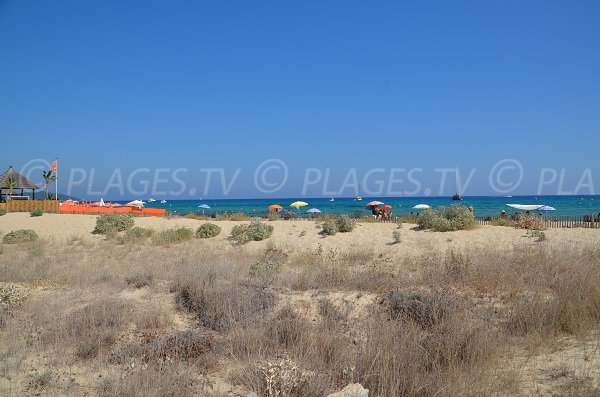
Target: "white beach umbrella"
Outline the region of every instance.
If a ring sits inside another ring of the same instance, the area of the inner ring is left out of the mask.
[[[316,213],[320,213],[322,212],[318,209],[316,208],[312,208],[307,211],[307,212],[312,214]]]
[[[416,209],[429,209],[432,207],[426,204],[418,204],[411,208]]]

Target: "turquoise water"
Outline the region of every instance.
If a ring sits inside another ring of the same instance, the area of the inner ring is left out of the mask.
[[[466,197],[460,202],[453,201],[447,197],[374,198],[365,196],[362,201],[356,201],[352,198],[337,198],[332,202],[327,198],[300,198],[300,200],[307,202],[309,206],[301,208],[299,212],[304,213],[311,208],[317,208],[324,213],[354,215],[357,211],[367,216],[370,212],[364,208],[365,204],[373,200],[379,200],[392,206],[395,214],[404,215],[419,211],[411,208],[417,204],[427,204],[433,207],[450,205],[458,203],[473,207],[477,216],[489,216],[496,215],[503,209],[510,213],[512,209],[505,204],[536,204],[553,206],[558,210],[546,214],[554,216],[566,216],[597,215],[600,211],[600,196],[550,196],[474,197]],[[192,213],[203,213],[207,215],[226,212],[230,213],[241,212],[252,215],[263,215],[267,210],[268,205],[277,203],[293,211],[298,211],[288,205],[298,199],[223,199],[215,200],[205,199],[203,200],[171,200],[164,204],[159,202],[147,203],[146,207],[157,208],[166,208],[170,213],[182,215]],[[211,207],[210,209],[202,209],[197,207],[203,203]]]

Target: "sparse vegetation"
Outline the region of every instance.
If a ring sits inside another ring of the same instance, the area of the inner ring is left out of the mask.
[[[458,205],[452,205],[448,207],[439,207],[435,209],[427,209],[417,220],[417,224],[420,228],[440,232],[463,230],[471,228],[475,226],[475,220],[472,212],[470,212],[468,208]]]
[[[152,240],[153,244],[161,246],[168,246],[174,244],[178,244],[192,239],[193,235],[193,231],[191,229],[183,227],[177,227],[164,230],[156,233],[152,236]]]
[[[490,395],[528,395],[520,380],[542,379],[550,395],[595,395],[597,377],[590,372],[589,381],[583,376],[600,358],[596,335],[600,322],[600,250],[593,244],[548,241],[544,244],[533,244],[520,233],[505,229],[516,237],[512,246],[445,244],[446,237],[409,230],[402,231],[403,243],[415,253],[405,258],[401,249],[389,249],[381,256],[380,248],[389,248],[385,233],[401,232],[392,225],[362,225],[355,234],[372,227],[383,227],[379,245],[350,247],[337,244],[338,239],[319,240],[309,231],[302,244],[313,241],[317,246],[306,249],[279,239],[247,247],[224,247],[221,240],[182,245],[166,250],[160,244],[122,245],[98,239],[92,244],[45,240],[42,251],[33,255],[29,247],[5,246],[0,257],[0,373],[10,377],[14,395],[44,394],[69,395],[73,383],[86,384],[90,396],[231,396],[230,389],[239,395],[325,396],[355,382],[369,389],[369,396]],[[540,351],[569,366],[544,373],[539,372]],[[417,238],[432,238],[442,243],[440,249],[412,246]],[[282,223],[281,230],[295,240],[303,228]],[[31,362],[36,371],[27,376],[16,362]],[[133,227],[122,235],[144,235]],[[586,348],[574,354],[569,344]],[[74,379],[71,383],[62,381],[64,372]],[[220,387],[209,381],[219,376]],[[187,236],[192,239],[194,230],[188,228]]]
[[[196,237],[201,238],[210,238],[215,237],[221,233],[221,227],[211,223],[205,223],[199,227],[196,231]]]
[[[108,236],[114,235],[119,232],[125,231],[132,228],[134,225],[134,220],[132,216],[128,214],[102,214],[97,217],[94,233],[99,234],[110,235]]]
[[[133,227],[125,232],[119,240],[123,243],[138,243],[143,242],[153,236],[155,232],[153,229],[138,227]]]
[[[274,229],[273,226],[262,222],[255,220],[249,224],[235,225],[232,229],[231,234],[231,238],[238,243],[242,244],[246,243],[250,241],[260,241],[264,240],[268,238],[272,235]]]
[[[392,232],[392,245],[399,244],[401,243],[401,233],[398,231],[396,230]]]
[[[504,218],[498,217],[500,218],[495,218],[491,220],[491,225],[496,226],[515,227],[517,225],[514,221],[509,218],[504,217]]]
[[[34,231],[29,229],[17,229],[19,230],[12,231],[3,236],[3,242],[6,244],[18,244],[32,242],[39,240],[38,234]]]
[[[6,209],[2,208],[0,208],[0,216],[2,216],[6,215],[7,212]]]

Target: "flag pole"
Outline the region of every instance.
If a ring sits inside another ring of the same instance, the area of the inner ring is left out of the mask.
[[[58,201],[59,200],[58,193],[58,159],[56,156],[55,160],[56,164],[55,181],[55,193],[56,197],[54,198]]]

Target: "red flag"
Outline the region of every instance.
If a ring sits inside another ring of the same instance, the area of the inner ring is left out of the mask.
[[[57,169],[57,160],[56,160],[52,162],[51,168],[52,172],[56,173]]]

